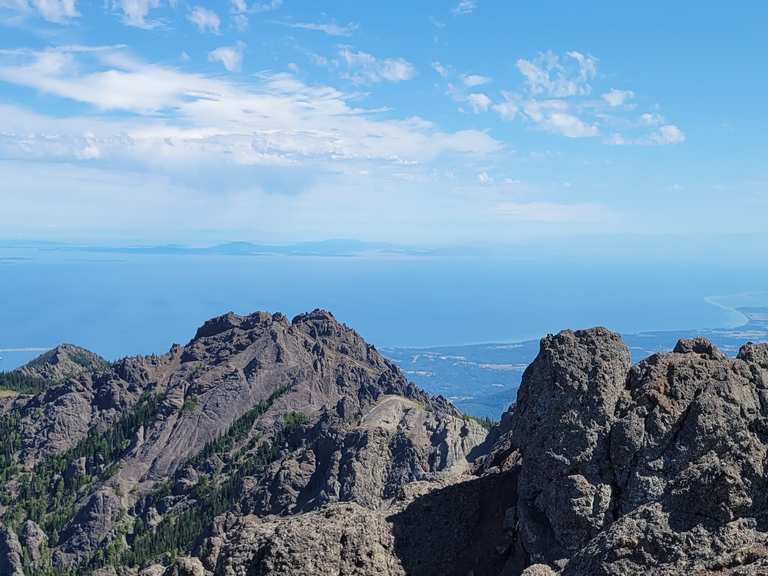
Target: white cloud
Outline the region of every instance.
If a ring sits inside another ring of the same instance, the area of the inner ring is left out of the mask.
[[[468,87],[474,87],[486,84],[492,81],[490,78],[485,76],[474,74],[464,75],[462,78],[464,85]]]
[[[415,75],[415,68],[411,63],[401,58],[391,58],[379,59],[368,53],[354,50],[348,46],[341,46],[338,51],[341,62],[346,68],[347,72],[344,73],[344,77],[356,83],[365,84],[377,83],[382,81],[397,82],[412,79]]]
[[[484,171],[482,171],[477,175],[477,179],[480,184],[483,185],[489,185],[493,183],[493,181],[492,177],[490,177],[488,173]]]
[[[467,101],[475,114],[487,111],[492,103],[491,99],[486,95],[482,93],[472,93],[467,96]]]
[[[158,23],[146,20],[151,9],[159,8],[160,0],[113,0],[113,7],[120,9],[123,15],[123,22],[128,25],[141,28],[150,28],[155,27]]]
[[[249,15],[253,14],[273,11],[278,9],[282,6],[283,0],[273,0],[266,2],[256,2],[249,6],[246,0],[230,0],[230,11],[234,22],[237,29],[241,31],[247,29],[249,22]]]
[[[68,51],[61,47],[51,51],[0,54],[0,80],[92,106],[98,110],[123,112],[116,118],[66,120],[30,114],[11,107],[0,111],[4,121],[0,144],[7,157],[38,157],[68,159],[98,158],[150,164],[162,171],[190,165],[289,166],[318,164],[326,171],[332,163],[373,162],[403,166],[426,164],[443,155],[486,155],[500,150],[502,145],[483,132],[472,130],[445,132],[421,118],[381,119],[369,111],[349,104],[350,96],[328,86],[308,86],[287,74],[266,75],[248,85],[144,63],[126,55],[121,49]]]
[[[11,10],[18,13],[23,16],[35,13],[44,19],[48,21],[64,25],[80,15],[77,9],[77,0],[0,0],[0,9],[4,9]]]
[[[550,52],[540,53],[534,60],[518,59],[516,64],[519,71],[524,76],[528,90],[532,95],[539,96],[562,98],[589,94],[591,90],[590,81],[597,75],[597,60],[591,56],[587,56],[575,51],[566,52],[565,58],[560,58],[557,54]]]
[[[287,25],[293,28],[310,30],[322,32],[330,36],[340,37],[343,36],[350,36],[358,28],[357,24],[350,23],[345,25],[333,23],[322,23],[299,22],[295,23],[288,23]]]
[[[523,110],[526,117],[545,130],[571,138],[578,138],[593,137],[599,135],[599,128],[595,125],[583,121],[571,112],[567,102],[560,100],[546,100],[538,101],[532,100],[524,103]]]
[[[602,99],[612,107],[618,107],[623,105],[634,97],[634,92],[629,90],[624,90],[612,89],[602,95]]]
[[[684,142],[686,138],[685,135],[681,129],[674,125],[669,124],[661,126],[644,140],[644,143],[655,145],[661,145],[678,144]]]
[[[279,9],[283,5],[283,0],[272,0],[264,2],[255,2],[249,9],[250,12],[255,13],[260,13],[274,11]]]
[[[465,15],[470,14],[476,9],[477,5],[477,0],[460,0],[456,6],[452,10],[453,15]]]
[[[220,30],[220,18],[215,12],[206,8],[199,6],[195,6],[189,14],[188,19],[197,26],[202,33],[207,31],[218,34]]]
[[[637,145],[658,146],[678,144],[683,143],[686,139],[684,132],[676,126],[671,124],[665,124],[657,128],[648,134],[633,138],[628,138],[621,134],[613,134],[606,142],[613,145],[626,145],[633,144]],[[653,118],[648,121],[647,125],[653,126],[657,125],[657,119]]]
[[[33,3],[43,18],[50,21],[60,23],[65,22],[72,18],[79,16],[76,6],[76,0],[34,0]]]
[[[432,62],[432,67],[442,78],[446,78],[450,75],[450,71],[438,61]]]
[[[664,117],[657,113],[643,113],[640,117],[641,123],[647,126],[655,126],[660,125],[664,123]]]
[[[234,46],[222,46],[208,53],[208,60],[212,62],[216,61],[221,62],[226,69],[231,72],[239,71],[241,67],[243,58],[243,53],[245,48],[245,44],[241,42]]]
[[[493,109],[503,120],[510,121],[514,119],[517,115],[519,110],[519,107],[515,101],[515,95],[505,91],[501,93],[505,99],[504,101],[494,105]]]

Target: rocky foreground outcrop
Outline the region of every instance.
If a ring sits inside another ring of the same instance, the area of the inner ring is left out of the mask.
[[[768,345],[745,344],[736,358],[726,357],[704,339],[680,341],[673,352],[654,355],[633,366],[622,339],[602,327],[544,337],[537,359],[526,369],[516,402],[488,434],[441,398],[431,398],[410,384],[393,364],[326,312],[317,311],[289,321],[280,315],[222,316],[203,325],[189,345],[174,347],[168,355],[123,361],[72,376],[35,397],[16,400],[23,436],[16,462],[23,470],[46,469],[53,457],[84,453],[79,447],[94,444],[102,461],[84,455],[49,480],[59,501],[72,508],[22,509],[8,500],[0,510],[9,525],[0,532],[0,566],[29,576],[37,570],[70,568],[85,573],[166,576],[246,576],[308,574],[327,576],[500,576],[767,575],[768,566]],[[127,431],[111,447],[104,434],[116,428]],[[12,474],[7,488],[23,497],[20,477]],[[52,514],[71,509],[71,517],[57,525]],[[46,535],[37,522],[44,527],[62,526]],[[69,485],[78,489],[68,500]]]
[[[200,552],[204,569],[210,574],[352,574],[492,576],[756,575],[768,575],[768,495],[765,468],[768,437],[768,345],[745,345],[736,358],[727,358],[704,339],[681,341],[673,352],[654,355],[633,367],[621,338],[604,329],[560,333],[542,340],[539,356],[526,371],[516,403],[491,434],[475,464],[475,478],[401,497],[384,512],[361,519],[358,510],[327,508],[325,512],[293,518],[243,518],[229,528],[225,521]]]

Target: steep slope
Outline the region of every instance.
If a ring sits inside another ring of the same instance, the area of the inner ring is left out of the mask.
[[[702,339],[680,341],[673,352],[654,355],[631,367],[628,352],[619,336],[601,328],[576,332],[566,331],[542,340],[538,357],[526,371],[516,404],[478,450],[486,454],[477,461],[475,478],[442,486],[433,484],[421,492],[414,483],[382,515],[351,508],[326,507],[323,515],[315,513],[288,520],[245,517],[217,525],[217,532],[200,551],[200,574],[373,574],[425,576],[552,576],[729,575],[755,576],[768,574],[768,502],[765,465],[768,448],[768,345],[745,345],[733,360]]]
[[[765,459],[768,446],[767,427],[768,345],[744,345],[736,359],[729,359],[704,339],[681,340],[672,353],[656,354],[630,368],[626,348],[617,336],[601,328],[544,338],[539,355],[526,372],[517,403],[505,417],[499,440],[481,468],[484,474],[519,474],[516,503],[505,512],[515,526],[508,536],[517,545],[507,557],[508,566],[537,563],[562,571],[563,576],[762,574],[768,573],[768,538]],[[512,472],[499,472],[499,466],[511,466]],[[518,574],[511,568],[503,573]]]
[[[127,359],[110,365],[79,352],[77,357],[91,362],[71,362],[71,348],[60,348],[22,369],[24,373],[55,379],[47,390],[19,404],[5,416],[4,427],[18,430],[12,441],[4,441],[2,468],[9,479],[3,486],[3,523],[16,530],[28,519],[46,530],[50,548],[26,570],[44,572],[46,566],[83,573],[110,564],[124,565],[129,572],[172,553],[189,550],[211,529],[213,518],[220,513],[289,514],[314,510],[329,503],[345,500],[373,510],[392,498],[408,483],[454,477],[467,469],[466,455],[483,440],[484,431],[443,400],[430,398],[411,384],[371,346],[325,311],[316,311],[288,321],[283,315],[259,313],[243,317],[230,314],[206,322],[187,346],[174,346],[167,355]]]
[[[62,374],[39,394],[18,399],[0,418],[3,529],[0,533],[0,569],[15,576],[52,573],[148,576],[242,576],[309,574],[341,576],[636,576],[768,575],[768,345],[744,345],[736,358],[727,358],[705,339],[681,340],[672,352],[653,355],[632,367],[627,348],[618,336],[602,328],[562,333],[542,339],[538,356],[525,372],[517,401],[489,434],[441,398],[430,398],[407,381],[397,368],[327,312],[317,311],[289,320],[280,315],[221,316],[204,324],[190,343],[161,356],[129,359],[83,372]]]

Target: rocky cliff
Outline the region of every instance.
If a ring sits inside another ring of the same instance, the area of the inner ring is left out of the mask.
[[[387,506],[409,482],[437,483],[467,473],[469,452],[483,441],[485,431],[441,398],[431,398],[408,382],[396,367],[326,311],[317,311],[288,320],[280,314],[259,313],[243,317],[230,314],[206,322],[186,346],[174,346],[167,355],[125,359],[111,364],[72,346],[59,347],[20,370],[21,374],[48,382],[38,394],[13,397],[0,426],[13,432],[3,440],[2,491],[5,561],[16,566],[26,557],[26,572],[58,571],[80,573],[117,566],[131,573],[154,561],[165,562],[180,552],[191,552],[213,528],[218,514],[291,515],[313,511],[337,502],[353,502],[369,511]],[[16,545],[26,521],[46,535],[45,553],[32,560],[23,543]]]
[[[673,352],[652,356],[633,366],[621,338],[605,329],[567,331],[543,339],[537,359],[527,368],[516,402],[489,433],[440,398],[430,398],[407,381],[396,367],[328,313],[317,311],[289,320],[280,315],[223,316],[203,324],[189,345],[175,346],[168,354],[107,364],[95,357],[70,367],[68,359],[87,357],[70,349],[51,354],[25,369],[29,375],[50,381],[40,392],[7,400],[0,424],[5,431],[0,459],[3,530],[0,534],[0,566],[10,574],[80,573],[215,576],[292,574],[416,576],[750,575],[768,574],[768,490],[765,464],[768,453],[768,345],[746,345],[731,359],[702,339],[680,341]]]

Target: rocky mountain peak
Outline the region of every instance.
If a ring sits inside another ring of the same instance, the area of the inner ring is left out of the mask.
[[[83,348],[70,344],[65,343],[54,348],[38,357],[18,370],[23,374],[52,381],[59,381],[71,378],[78,378],[85,374],[98,372],[108,369],[109,363],[97,355]]]
[[[271,574],[455,576],[755,576],[768,574],[768,346],[748,343],[731,359],[703,338],[681,340],[672,352],[658,353],[632,366],[628,349],[618,335],[604,328],[560,332],[541,340],[538,356],[525,371],[516,401],[489,434],[442,398],[431,398],[407,381],[398,368],[327,311],[317,310],[288,320],[280,314],[225,315],[206,322],[191,341],[165,355],[125,359],[84,372],[20,402],[1,418],[9,443],[0,450],[0,473],[5,474],[0,515],[10,520],[0,534],[0,566],[7,570],[67,569],[102,576]],[[66,365],[79,353],[65,348],[38,362],[38,366]]]

